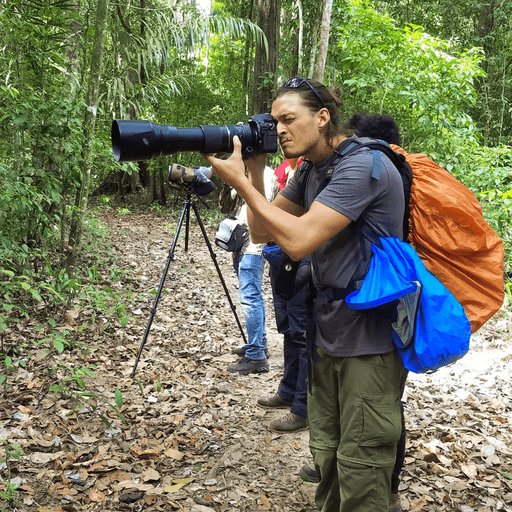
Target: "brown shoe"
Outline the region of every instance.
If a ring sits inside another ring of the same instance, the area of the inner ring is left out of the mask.
[[[307,428],[307,418],[291,413],[279,419],[274,420],[270,423],[269,427],[272,431],[281,432],[296,432],[308,429]]]
[[[251,373],[258,373],[269,372],[269,368],[268,361],[266,358],[259,360],[254,360],[244,357],[236,364],[228,366],[228,371],[231,373],[238,373],[243,375]]]
[[[291,407],[292,403],[284,400],[277,394],[266,397],[260,398],[257,401],[257,403],[260,407],[272,409],[286,409]]]

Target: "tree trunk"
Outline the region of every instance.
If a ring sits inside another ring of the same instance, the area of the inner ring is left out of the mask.
[[[117,177],[117,183],[118,191],[117,189],[118,195],[120,195],[122,200],[123,202],[125,198],[124,195],[124,188],[123,181],[124,173],[121,169],[116,173]]]
[[[156,172],[150,170],[149,175],[149,184],[147,198],[147,204],[151,204],[158,199],[157,191],[157,177]]]
[[[97,4],[95,30],[87,95],[86,99],[87,109],[85,113],[84,136],[81,170],[82,180],[80,189],[77,194],[75,203],[76,209],[71,220],[70,226],[69,245],[71,249],[65,262],[66,272],[71,276],[75,267],[79,249],[82,229],[82,220],[87,207],[88,192],[92,162],[96,120],[96,116],[99,100],[99,92],[101,80],[102,60],[104,47],[105,31],[107,25],[108,11],[108,0],[98,0]]]
[[[301,0],[297,0],[297,4],[299,21],[299,28],[297,42],[297,65],[296,69],[292,74],[297,76],[301,76],[303,67],[302,65],[303,57],[303,22],[302,5]]]
[[[333,0],[325,0],[322,16],[321,30],[319,42],[319,50],[315,70],[313,77],[316,80],[323,82],[324,77],[325,65],[327,57],[329,41],[330,24]]]
[[[165,205],[167,202],[166,194],[165,189],[165,179],[164,170],[162,166],[160,166],[158,170],[159,182],[159,201],[161,205]]]
[[[320,42],[321,24],[322,16],[323,12],[324,0],[319,0],[319,3],[315,20],[312,27],[310,39],[311,49],[309,67],[308,77],[312,77],[314,75],[316,67],[317,55]]]
[[[245,56],[243,83],[246,101],[246,114],[250,113],[248,108],[249,102],[249,74],[250,70],[249,66],[250,58],[249,58],[252,52],[253,38],[248,35],[246,39]],[[248,20],[252,22],[253,12],[254,0],[250,0],[249,12],[248,16]]]
[[[255,63],[254,68],[252,102],[252,114],[268,112],[270,108],[273,92],[275,88],[278,68],[279,50],[280,4],[280,0],[258,0],[258,24],[265,34],[268,45],[268,54],[263,42],[256,47]]]
[[[488,92],[493,89],[495,77],[494,70],[490,68],[490,63],[494,54],[490,41],[495,39],[492,36],[494,28],[494,2],[492,1],[487,4],[483,4],[481,9],[477,27],[477,32],[486,56],[481,65],[484,70],[487,74],[484,80],[475,80],[475,90],[480,94],[482,89],[482,84],[486,84]],[[485,139],[489,139],[491,135],[493,125],[495,121],[493,109],[489,99],[493,95],[489,93],[482,95],[484,108],[481,117],[483,126],[482,131]]]

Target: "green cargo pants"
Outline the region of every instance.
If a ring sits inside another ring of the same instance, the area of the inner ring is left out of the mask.
[[[308,419],[310,435],[310,447],[319,481],[315,498],[318,512],[388,512],[389,507],[391,476],[395,462],[397,443],[401,435],[400,380],[403,370],[403,365],[397,353],[341,358],[330,356],[321,350],[317,350],[323,360],[312,365],[311,388],[308,394]]]

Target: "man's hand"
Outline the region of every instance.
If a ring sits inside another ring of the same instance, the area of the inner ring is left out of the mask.
[[[213,172],[216,176],[233,188],[237,189],[242,182],[246,180],[245,173],[245,165],[242,159],[241,150],[241,143],[238,136],[233,136],[233,153],[228,159],[221,159],[218,154],[214,156],[206,154],[201,154],[201,156],[211,164]]]
[[[245,161],[245,165],[247,170],[248,175],[262,174],[265,168],[266,161],[267,157],[267,153],[253,153],[253,155]]]

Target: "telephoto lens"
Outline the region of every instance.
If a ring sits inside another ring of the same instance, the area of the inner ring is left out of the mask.
[[[119,162],[130,161],[145,161],[179,152],[197,152],[204,153],[233,152],[233,136],[238,135],[242,145],[242,153],[245,159],[253,153],[275,153],[277,149],[277,136],[275,123],[270,114],[259,114],[253,116],[247,124],[218,126],[214,125],[208,125],[190,128],[180,128],[170,125],[161,125],[147,121],[114,120],[111,129],[112,148],[115,160]]]

